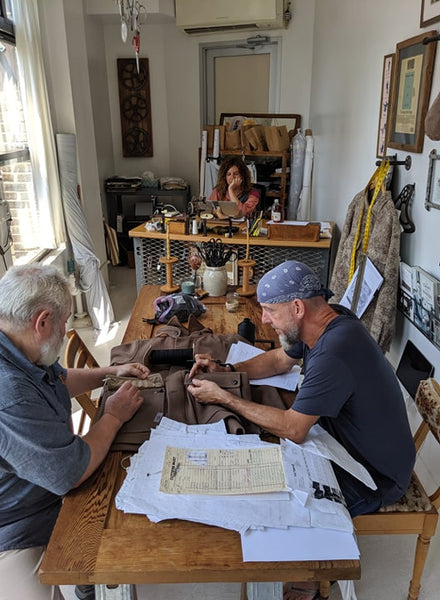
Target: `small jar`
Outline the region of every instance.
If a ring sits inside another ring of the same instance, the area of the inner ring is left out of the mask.
[[[239,297],[237,293],[233,292],[230,292],[226,294],[226,299],[225,306],[227,311],[230,312],[235,312],[238,310],[239,306]]]

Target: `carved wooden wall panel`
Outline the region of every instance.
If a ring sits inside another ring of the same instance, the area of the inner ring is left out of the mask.
[[[153,150],[149,71],[148,58],[139,58],[139,74],[137,70],[135,59],[117,59],[119,91],[122,144],[123,157],[153,157]]]

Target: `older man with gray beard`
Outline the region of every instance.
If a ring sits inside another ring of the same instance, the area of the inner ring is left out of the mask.
[[[63,495],[86,480],[103,461],[115,436],[123,423],[130,419],[141,405],[142,399],[137,387],[127,382],[107,400],[103,415],[82,438],[73,433],[71,415],[71,396],[102,386],[104,377],[110,375],[146,378],[149,372],[148,368],[138,363],[94,369],[64,369],[57,361],[71,309],[71,297],[67,281],[55,267],[36,265],[10,268],[0,281],[0,581],[0,600],[50,600],[63,598],[59,588],[39,584],[38,569],[60,508]]]

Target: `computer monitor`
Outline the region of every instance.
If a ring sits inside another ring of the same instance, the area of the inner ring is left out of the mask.
[[[434,372],[434,367],[414,344],[409,339],[406,344],[397,368],[396,373],[398,378],[411,397],[415,398],[416,392],[420,381],[433,376]]]

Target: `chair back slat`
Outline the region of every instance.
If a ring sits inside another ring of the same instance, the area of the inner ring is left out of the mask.
[[[76,330],[72,329],[66,333],[68,340],[64,356],[64,364],[66,368],[94,368],[100,366],[80,337]],[[95,417],[97,409],[97,402],[92,399],[91,391],[85,393],[79,394],[75,397],[82,409],[82,413],[77,433],[82,434],[86,415],[92,419]]]
[[[440,443],[440,387],[436,380],[432,378],[421,381],[418,387],[415,400],[418,410],[424,421],[428,425],[429,429],[439,443]]]

